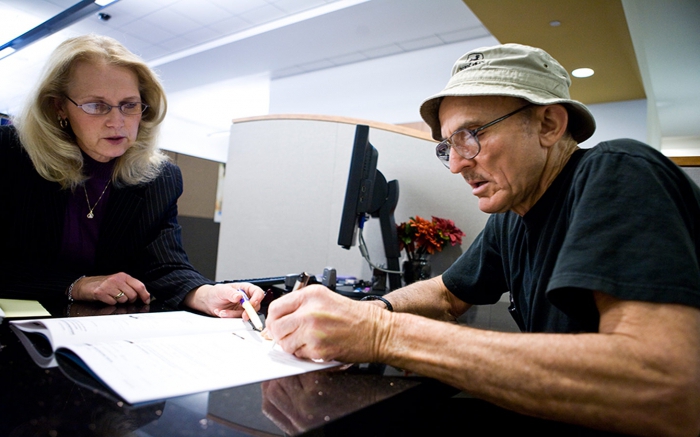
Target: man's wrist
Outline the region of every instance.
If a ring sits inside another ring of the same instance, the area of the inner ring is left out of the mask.
[[[393,306],[388,300],[381,296],[371,295],[370,295],[361,299],[361,301],[379,301],[383,302],[386,307],[388,311],[392,312],[394,311]]]

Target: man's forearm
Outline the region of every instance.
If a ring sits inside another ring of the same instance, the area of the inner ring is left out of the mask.
[[[698,371],[699,351],[695,329],[700,330],[696,314],[687,314],[682,307],[680,312],[656,316],[658,324],[678,318],[666,332],[658,325],[638,330],[637,336],[623,329],[611,332],[587,334],[526,334],[485,331],[447,323],[442,323],[407,314],[392,314],[389,335],[380,350],[379,361],[426,376],[435,378],[499,405],[525,414],[617,432],[645,435],[697,435],[700,415]]]
[[[440,276],[426,280],[414,283],[383,296],[391,302],[395,312],[404,312],[419,315],[433,319],[447,321],[452,321],[468,309],[469,305],[461,301],[452,295],[446,288]]]

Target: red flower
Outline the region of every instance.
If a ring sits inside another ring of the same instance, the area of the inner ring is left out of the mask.
[[[432,219],[435,226],[439,235],[443,239],[450,242],[452,246],[462,243],[462,237],[466,235],[458,228],[456,226],[453,221],[448,219],[444,219],[433,216]]]
[[[419,258],[427,253],[432,254],[441,251],[448,241],[452,245],[461,244],[462,238],[465,234],[458,228],[457,228],[452,220],[444,219],[432,216],[432,222],[418,216],[411,217],[409,221],[397,225],[397,232],[399,240],[400,250],[405,250],[409,259],[415,259]]]

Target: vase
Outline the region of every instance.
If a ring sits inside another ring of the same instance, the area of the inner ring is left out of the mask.
[[[413,259],[404,261],[403,266],[403,277],[405,285],[407,285],[422,280],[431,278],[431,266],[430,261],[426,258],[420,258],[418,259]]]

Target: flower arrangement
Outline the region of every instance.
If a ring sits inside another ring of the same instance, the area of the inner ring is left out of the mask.
[[[452,220],[435,217],[433,215],[432,222],[418,216],[410,218],[407,222],[400,223],[397,227],[397,231],[400,250],[405,250],[409,260],[424,258],[426,254],[433,254],[442,250],[448,242],[453,246],[462,242],[462,237],[466,235],[458,228]]]

